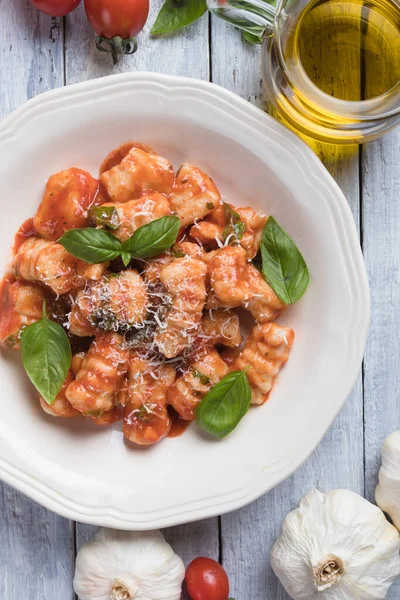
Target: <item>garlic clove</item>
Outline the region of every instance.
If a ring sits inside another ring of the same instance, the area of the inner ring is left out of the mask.
[[[281,535],[273,547],[271,555],[271,566],[289,595],[295,600],[383,600],[392,582],[400,573],[400,538],[395,528],[387,522],[381,510],[358,495],[347,490],[335,490],[326,495],[316,490],[312,490],[301,500],[299,508],[291,512],[283,522]]]
[[[378,506],[389,515],[396,527],[400,530],[400,431],[395,431],[388,436],[384,441],[382,447],[382,464],[379,473],[379,483],[375,492],[375,499]]]
[[[182,560],[175,553],[159,531],[145,532],[129,532],[107,529],[101,529],[94,537],[79,550],[76,561],[75,577],[73,582],[75,593],[83,600],[179,600],[181,596],[181,588],[185,570]]]

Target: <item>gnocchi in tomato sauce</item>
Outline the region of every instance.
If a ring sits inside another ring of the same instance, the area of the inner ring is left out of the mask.
[[[41,396],[37,400],[48,415],[61,418],[86,418],[101,426],[108,426],[122,419],[122,432],[131,444],[150,445],[184,430],[194,418],[196,407],[208,391],[230,371],[247,369],[253,404],[263,404],[268,398],[280,370],[287,361],[294,339],[294,331],[273,321],[287,308],[252,262],[259,252],[262,232],[268,218],[251,207],[236,207],[223,200],[215,182],[197,166],[185,163],[175,172],[171,162],[145,145],[129,142],[112,151],[103,161],[98,178],[83,170],[73,167],[52,175],[45,186],[42,200],[35,215],[23,224],[17,233],[10,267],[0,285],[0,343],[4,348],[19,351],[21,336],[25,328],[41,319],[44,304],[47,317],[63,327],[69,338],[73,356],[72,363],[58,396],[50,406]],[[180,218],[178,239],[168,250],[146,259],[132,258],[126,265],[121,258],[90,264],[71,255],[58,240],[71,229],[91,228],[104,229],[123,244],[142,227],[170,214]],[[253,329],[247,340],[243,340],[240,321],[244,309],[253,321]],[[100,220],[94,216],[103,213],[109,217]]]

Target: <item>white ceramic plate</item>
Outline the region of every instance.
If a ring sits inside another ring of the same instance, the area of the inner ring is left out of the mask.
[[[149,144],[178,167],[184,160],[196,164],[212,176],[222,193],[234,203],[252,206],[272,214],[297,242],[309,267],[312,282],[301,302],[286,311],[280,321],[296,329],[296,341],[288,364],[279,376],[278,384],[266,406],[252,408],[232,435],[221,441],[210,441],[193,424],[185,434],[147,449],[133,449],[124,444],[119,426],[104,430],[83,422],[57,420],[44,414],[16,356],[4,353],[0,362],[1,400],[0,435],[0,478],[53,511],[79,521],[125,529],[148,529],[173,525],[234,510],[257,498],[294,472],[315,448],[342,406],[353,385],[363,354],[369,317],[369,298],[367,280],[353,219],[343,194],[311,150],[296,136],[261,111],[222,88],[201,81],[146,73],[131,73],[91,81],[49,92],[27,103],[0,124],[1,235],[0,240],[1,270],[5,267],[15,231],[24,220],[35,213],[48,175],[73,165],[96,174],[103,157],[114,147],[131,138]]]

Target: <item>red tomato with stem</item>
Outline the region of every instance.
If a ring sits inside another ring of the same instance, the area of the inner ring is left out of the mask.
[[[229,592],[229,582],[227,574],[221,565],[217,562],[209,558],[203,557],[199,557],[191,562],[186,571],[185,581],[188,593],[192,600],[228,600]]]
[[[64,16],[68,14],[74,10],[80,4],[81,0],[30,0],[33,5],[41,11],[48,15],[55,16]]]
[[[135,37],[143,28],[147,20],[149,9],[149,0],[85,0],[85,8],[88,20],[94,30],[99,35],[96,39],[96,44],[99,50],[112,53],[114,63],[118,62],[121,54],[133,54],[137,48],[137,43]]]

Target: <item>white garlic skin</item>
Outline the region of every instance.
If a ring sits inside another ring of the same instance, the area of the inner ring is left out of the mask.
[[[271,555],[271,566],[287,592],[295,600],[384,600],[391,584],[400,573],[400,537],[398,532],[386,519],[381,510],[353,492],[346,490],[335,490],[325,495],[314,488],[301,500],[299,508],[291,512],[283,522],[281,535],[273,547]],[[321,565],[329,564],[329,557],[337,558],[342,567],[332,580],[324,583],[317,579],[316,572],[321,573]]]
[[[375,496],[375,500],[379,507],[389,515],[396,527],[400,530],[400,431],[395,431],[386,438],[382,446],[382,465],[379,472],[379,483],[376,489]]]
[[[182,583],[185,573],[185,568],[181,559],[175,553],[159,531],[143,532],[128,532],[102,528],[94,537],[79,550],[76,560],[76,565],[73,585],[75,593],[83,600],[180,600]]]

